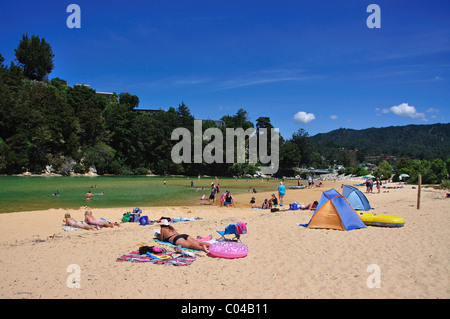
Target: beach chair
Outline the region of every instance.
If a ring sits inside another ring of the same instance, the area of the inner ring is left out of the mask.
[[[246,223],[238,222],[240,223],[237,223],[231,224],[225,227],[225,230],[221,231],[217,231],[221,236],[220,240],[230,241],[225,237],[225,235],[235,235],[235,237],[231,239],[233,241],[238,241],[243,242],[240,240],[240,236],[247,233]]]

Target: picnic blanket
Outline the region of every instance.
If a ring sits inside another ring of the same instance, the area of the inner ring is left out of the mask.
[[[123,255],[117,258],[116,261],[121,262],[126,261],[138,263],[142,263],[149,262],[155,264],[164,265],[183,266],[187,266],[197,259],[195,257],[191,257],[178,253],[174,251],[169,251],[164,253],[160,255],[151,255],[153,254],[140,255],[138,251],[133,251]],[[155,259],[155,256],[160,257]]]

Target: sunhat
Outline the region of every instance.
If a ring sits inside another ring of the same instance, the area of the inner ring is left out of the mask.
[[[170,224],[168,220],[166,219],[161,219],[161,220],[158,224],[162,226],[169,226]]]

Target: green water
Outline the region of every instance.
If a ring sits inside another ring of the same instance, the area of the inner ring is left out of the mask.
[[[221,178],[217,181],[213,178],[203,178],[199,180],[195,177],[158,177],[138,176],[134,177],[128,176],[67,177],[53,176],[49,177],[39,176],[0,176],[0,213],[61,208],[77,209],[82,206],[87,206],[91,208],[124,207],[131,209],[135,207],[158,206],[175,206],[199,204],[202,195],[209,196],[211,182],[220,183],[221,191],[230,190],[233,194],[247,192],[249,187],[255,188],[259,191],[276,191],[279,181],[266,181],[262,183],[260,179],[240,179],[236,181],[231,178]],[[89,190],[95,195],[93,199],[87,201],[84,196]],[[59,196],[51,195],[59,189]],[[189,186],[192,180],[195,187]],[[194,191],[197,186],[199,191]]]

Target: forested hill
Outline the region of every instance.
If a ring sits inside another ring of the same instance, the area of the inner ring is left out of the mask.
[[[342,148],[350,150],[358,150],[358,160],[363,160],[365,156],[374,156],[381,155],[432,160],[436,158],[440,158],[444,160],[450,157],[450,123],[444,124],[420,125],[395,126],[380,128],[370,128],[361,130],[345,129],[341,128],[327,133],[323,133],[310,137],[310,139],[316,151],[323,155],[333,152],[338,148]]]

